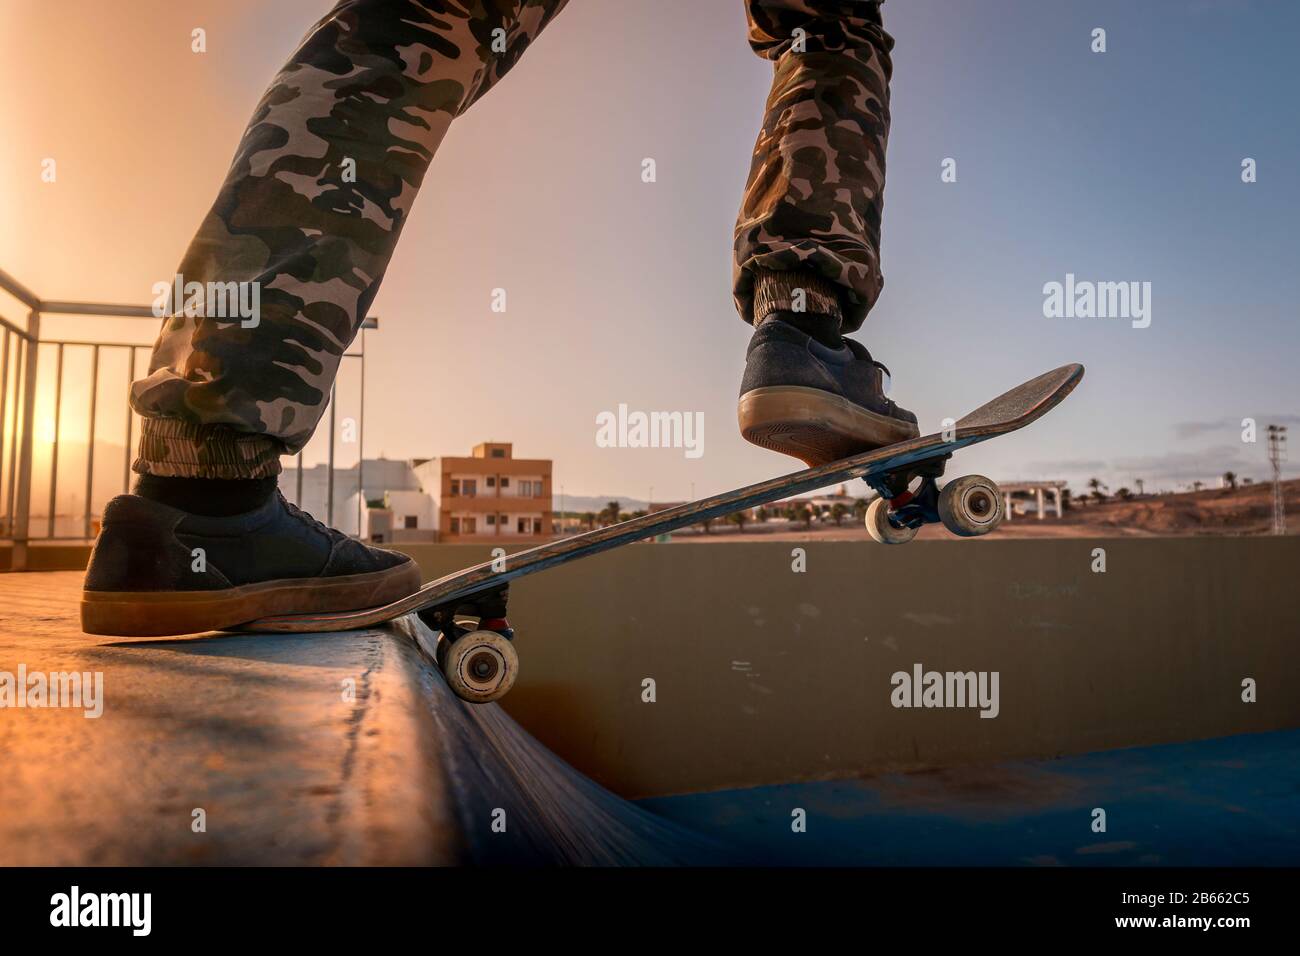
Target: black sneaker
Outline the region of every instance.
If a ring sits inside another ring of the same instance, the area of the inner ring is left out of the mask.
[[[92,553],[85,580],[81,610],[82,629],[89,634],[147,636],[193,633],[229,627],[273,615],[354,610],[391,603],[419,588],[420,572],[409,556],[367,546],[321,523],[291,504],[277,491],[256,510],[230,517],[197,516],[136,495],[120,495],[106,505],[102,530]]]
[[[801,459],[811,467],[919,436],[916,416],[884,396],[882,372],[888,373],[859,342],[842,337],[839,349],[829,347],[779,318],[768,318],[757,328],[749,345],[738,410],[741,435],[752,443]]]

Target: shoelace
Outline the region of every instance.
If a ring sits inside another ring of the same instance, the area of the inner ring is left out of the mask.
[[[313,527],[327,536],[332,538],[336,532],[307,512],[287,500],[277,488],[277,492],[282,504],[291,515],[307,520]]]

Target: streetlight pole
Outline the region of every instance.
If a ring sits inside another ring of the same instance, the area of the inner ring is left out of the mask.
[[[1285,510],[1281,484],[1281,462],[1285,459],[1287,426],[1269,425],[1267,429],[1268,437],[1268,452],[1273,474],[1273,534],[1278,535],[1285,534]]]

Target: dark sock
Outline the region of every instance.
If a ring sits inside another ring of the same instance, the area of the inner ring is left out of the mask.
[[[776,319],[799,329],[829,348],[838,349],[842,344],[840,316],[807,312],[801,313],[785,310],[777,310],[766,315],[760,323]]]
[[[277,478],[273,476],[259,479],[237,479],[231,480],[200,478],[166,477],[144,474],[138,479],[133,493],[137,495],[191,514],[215,517],[232,516],[254,510],[267,501],[277,488]]]

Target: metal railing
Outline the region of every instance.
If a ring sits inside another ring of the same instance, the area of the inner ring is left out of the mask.
[[[0,542],[12,543],[10,570],[25,570],[29,563],[29,546],[34,542],[85,542],[94,538],[97,427],[100,383],[104,361],[110,354],[126,354],[123,405],[131,383],[136,378],[138,352],[151,350],[153,344],[42,337],[42,316],[55,314],[94,317],[141,318],[160,320],[151,307],[103,303],[42,300],[10,275],[0,269],[0,288],[27,308],[26,328],[0,314]],[[65,424],[65,355],[76,349],[88,349],[90,360],[84,490],[78,533],[59,533],[57,500],[60,484],[60,446]],[[47,508],[42,525],[33,526],[36,411],[41,348],[54,349],[54,389]],[[359,334],[360,350],[342,357],[361,360],[361,413],[358,417],[358,478],[364,461],[364,330],[378,328],[378,319],[367,317]],[[336,388],[330,390],[327,466],[330,489],[328,522],[333,523],[333,482],[335,467]],[[126,407],[121,493],[130,489],[136,414]],[[298,496],[300,501],[304,455],[297,454]]]

